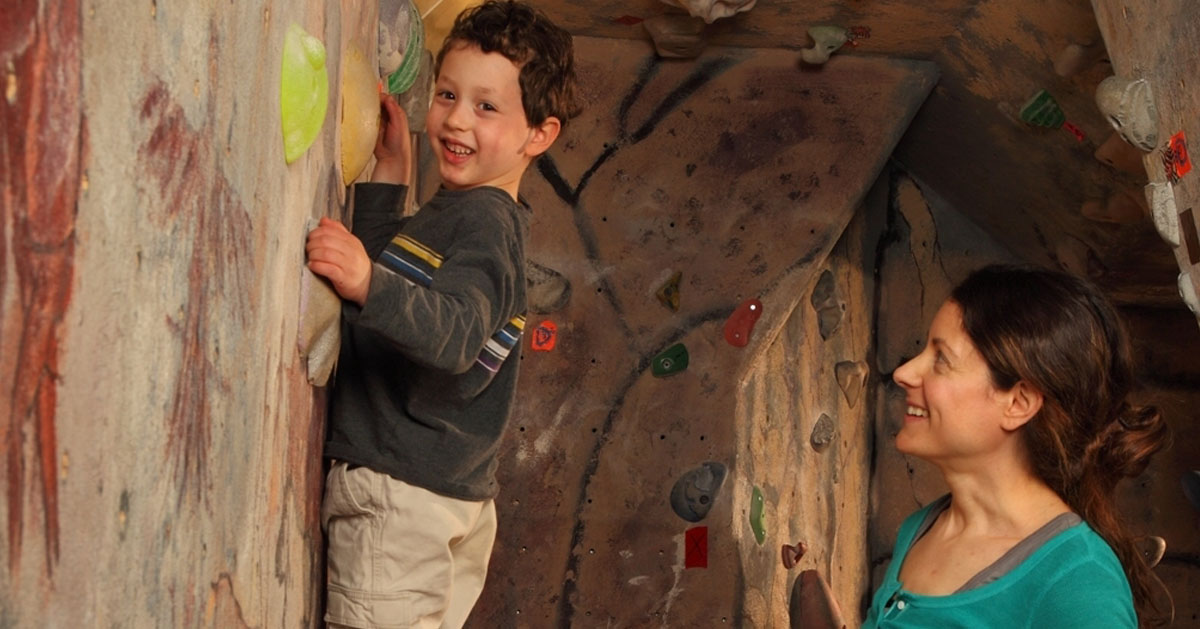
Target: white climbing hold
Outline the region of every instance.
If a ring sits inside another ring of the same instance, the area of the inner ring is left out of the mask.
[[[1145,188],[1145,193],[1150,205],[1153,223],[1161,238],[1173,247],[1178,247],[1180,243],[1180,236],[1178,216],[1176,208],[1173,186],[1167,182],[1151,182]]]

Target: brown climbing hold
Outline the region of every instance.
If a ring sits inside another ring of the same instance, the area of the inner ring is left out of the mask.
[[[837,602],[824,578],[815,569],[802,571],[793,585],[789,607],[790,626],[794,629],[844,629],[846,625]]]
[[[837,381],[850,408],[854,408],[861,395],[869,369],[866,363],[861,361],[843,361],[835,364],[835,372]]]
[[[680,303],[680,294],[679,287],[681,280],[682,272],[676,271],[658,290],[656,294],[659,301],[665,306],[675,312],[679,311]]]
[[[1160,562],[1165,553],[1166,547],[1166,543],[1164,538],[1156,536],[1143,536],[1136,540],[1141,553],[1142,553],[1148,567],[1153,568]]]
[[[807,545],[802,541],[792,545],[782,545],[781,550],[781,556],[784,567],[789,570],[795,567],[800,558],[802,558],[807,551]]]
[[[824,270],[819,278],[813,290],[810,300],[811,304],[818,316],[818,327],[822,339],[826,340],[835,333],[840,325],[844,313],[845,305],[837,300],[833,276],[829,270]]]

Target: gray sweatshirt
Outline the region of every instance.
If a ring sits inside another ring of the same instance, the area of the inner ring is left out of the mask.
[[[400,217],[406,186],[362,182],[355,185],[353,232],[363,243],[374,267],[364,307],[345,301],[342,343],[332,397],[325,456],[374,470],[449,497],[471,500],[489,499],[497,495],[496,454],[515,394],[526,303],[523,248],[528,234],[529,210],[498,188],[482,187],[465,190],[441,190],[411,218]]]

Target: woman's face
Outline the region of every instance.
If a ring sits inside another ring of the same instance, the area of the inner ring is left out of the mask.
[[[946,301],[935,316],[930,328],[927,343],[922,352],[895,370],[893,378],[906,392],[906,408],[903,426],[896,438],[897,450],[940,463],[983,461],[990,454],[996,452],[1007,433],[1000,427],[1004,409],[1003,397],[991,382],[988,366],[962,327],[962,310],[954,301]]]

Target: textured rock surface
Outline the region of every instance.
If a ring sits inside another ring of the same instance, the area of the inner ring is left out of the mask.
[[[309,218],[342,214],[336,124],[341,49],[374,21],[371,3],[311,1],[287,4],[215,2],[143,3],[17,2],[6,6],[0,25],[0,60],[8,70],[0,171],[0,370],[0,419],[5,497],[0,506],[8,540],[0,549],[0,625],[8,627],[317,627],[324,577],[319,521],[324,396],[307,385],[305,364],[297,352],[304,235]],[[284,161],[279,109],[280,53],[284,31],[294,21],[326,43],[331,103],[316,143],[290,167]]]
[[[569,279],[573,296],[562,310],[547,316],[560,331],[554,352],[525,352],[518,406],[501,456],[500,536],[474,626],[640,625],[712,626],[721,622],[776,626],[786,624],[788,579],[780,564],[779,547],[809,536],[808,564],[838,571],[833,580],[852,596],[863,574],[852,540],[866,509],[838,496],[864,496],[847,461],[863,451],[839,440],[818,456],[807,443],[813,424],[822,412],[839,419],[841,440],[861,448],[833,371],[839,360],[862,360],[866,339],[863,319],[846,320],[823,346],[809,301],[813,284],[909,118],[931,85],[930,67],[881,59],[834,58],[820,72],[803,72],[787,52],[741,49],[710,49],[693,62],[661,62],[648,42],[576,38],[586,110],[525,180],[522,191],[536,210],[529,256]],[[668,495],[681,475],[707,461],[721,462],[729,471],[708,515],[696,524],[673,512]],[[722,337],[722,325],[738,305],[755,296],[764,306],[747,347],[731,347]],[[663,379],[651,376],[652,358],[679,341],[689,352],[688,370]],[[707,526],[707,568],[687,568],[686,530]],[[764,490],[766,541],[759,547],[748,522],[752,487]],[[662,306],[655,293],[677,271],[682,271],[679,312]],[[841,302],[861,304],[860,286],[841,270],[833,273]],[[857,105],[867,101],[881,104],[867,112]],[[834,486],[834,472],[842,473],[846,485]]]

